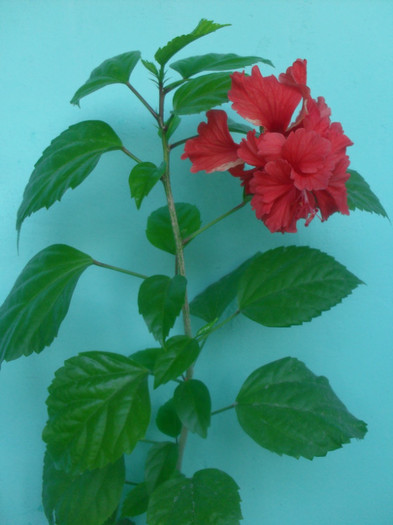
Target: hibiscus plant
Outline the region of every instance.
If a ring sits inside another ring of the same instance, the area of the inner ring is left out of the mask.
[[[193,369],[210,336],[240,314],[267,327],[287,327],[306,323],[343,300],[362,282],[331,256],[311,247],[289,246],[258,252],[188,301],[184,249],[197,236],[243,206],[251,206],[257,217],[270,232],[296,232],[300,221],[325,220],[336,211],[347,216],[355,208],[387,216],[382,206],[360,174],[350,169],[347,148],[352,145],[339,123],[330,121],[330,110],[323,98],[313,99],[306,80],[306,60],[298,59],[280,76],[264,76],[258,67],[271,68],[271,61],[260,57],[213,53],[172,61],[173,55],[195,40],[225,26],[203,19],[192,32],[175,38],[155,52],[154,61],[142,59],[139,51],[127,52],[102,62],[73,96],[71,104],[109,84],[123,83],[146,109],[162,144],[162,161],[159,165],[138,157],[137,144],[128,148],[106,122],[91,119],[71,126],[52,141],[34,167],[17,216],[18,236],[24,220],[32,213],[52,206],[67,190],[76,188],[93,170],[103,153],[117,149],[131,161],[128,189],[138,210],[155,184],[162,184],[167,205],[152,212],[148,219],[146,233],[149,243],[175,257],[173,275],[149,275],[103,263],[66,244],[51,245],[38,253],[26,265],[0,310],[0,357],[7,362],[40,351],[52,343],[66,314],[79,277],[91,266],[118,271],[140,281],[138,309],[155,341],[148,349],[137,349],[130,355],[91,350],[69,358],[55,374],[47,399],[48,419],[42,434],[46,447],[43,475],[43,505],[49,524],[70,525],[131,524],[134,517],[146,512],[148,525],[238,524],[242,519],[238,486],[231,476],[212,465],[187,476],[182,473],[182,460],[189,431],[206,439],[212,415],[229,409],[246,434],[262,447],[278,454],[313,459],[366,434],[366,424],[352,415],[334,393],[326,377],[319,377],[292,356],[262,365],[247,378],[240,378],[238,396],[213,412],[209,388]],[[184,170],[211,172],[224,171],[239,179],[239,205],[203,226],[197,206],[174,201],[170,176],[170,155],[179,146],[184,146]],[[130,75],[139,61],[157,85],[158,101],[151,105],[130,81]],[[144,479],[133,479],[126,475],[125,456],[131,454],[139,441],[147,443]],[[191,138],[171,140],[185,116],[207,111],[207,118]],[[167,384],[174,385],[170,395],[163,396],[160,408],[151,414],[150,391]],[[223,109],[212,109],[229,101],[243,122],[230,119]],[[155,424],[163,440],[151,442],[146,432],[150,424]],[[180,315],[183,321],[184,333],[170,333]],[[168,67],[180,77],[169,81]],[[171,108],[166,108],[167,95],[173,95]],[[253,65],[250,74],[240,70]],[[244,137],[236,143],[231,134]]]

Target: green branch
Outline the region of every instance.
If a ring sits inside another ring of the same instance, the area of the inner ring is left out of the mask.
[[[117,272],[122,273],[143,279],[147,279],[149,277],[145,275],[118,267],[104,263],[100,262],[96,260],[93,260],[93,264],[97,266],[112,270]]]

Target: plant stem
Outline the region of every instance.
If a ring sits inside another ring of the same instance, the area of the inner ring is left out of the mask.
[[[240,312],[240,310],[237,310],[237,311],[230,315],[230,316],[220,323],[214,326],[206,333],[200,336],[199,335],[199,339],[203,341],[213,333],[222,327],[236,317]]]
[[[163,71],[159,81],[159,108],[158,123],[162,133],[162,141],[163,153],[166,169],[161,179],[164,186],[174,239],[176,250],[176,274],[186,277],[185,263],[183,249],[183,242],[180,231],[170,180],[170,149],[167,139],[167,130],[165,126],[164,113],[164,102],[166,93],[163,84]],[[184,303],[182,308],[184,329],[184,334],[192,338],[192,333],[189,304],[186,290]],[[178,446],[178,459],[176,467],[180,472],[188,433],[188,429],[183,425],[179,439]],[[193,368],[191,365],[186,372],[186,380],[193,378]]]
[[[142,103],[148,110],[157,121],[158,121],[159,117],[158,115],[144,98],[128,81],[126,84],[127,86]]]
[[[215,415],[220,413],[234,408],[237,404],[238,403],[234,403],[230,405],[214,411],[212,413],[211,411],[211,416]]]
[[[126,148],[123,145],[122,150],[127,156],[128,156],[138,163],[139,163],[143,162],[133,154]]]
[[[230,215],[243,207],[247,204],[247,201],[244,201],[238,205],[225,213],[221,215],[209,223],[202,227],[198,230],[194,232],[185,239],[183,241],[184,246],[197,236],[216,224]]]
[[[183,144],[189,140],[195,138],[199,136],[197,135],[184,139],[178,141],[169,145],[169,147],[171,150],[178,146],[182,145]]]
[[[117,272],[122,273],[136,277],[143,279],[147,279],[149,277],[148,276],[135,272],[111,265],[97,261],[98,260],[93,260],[93,264],[97,266],[109,269]]]

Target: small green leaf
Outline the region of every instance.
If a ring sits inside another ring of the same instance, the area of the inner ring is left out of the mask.
[[[147,224],[146,235],[151,244],[160,249],[175,255],[176,253],[176,247],[168,207],[164,206],[156,210],[149,216]],[[196,206],[186,203],[176,203],[175,206],[178,219],[181,236],[183,240],[200,228],[201,224],[200,212]]]
[[[202,112],[223,104],[228,101],[228,92],[231,86],[231,79],[229,73],[213,73],[198,77],[189,81],[177,89],[173,98],[173,109],[176,114],[181,115],[188,115]]]
[[[169,42],[163,47],[158,49],[154,57],[161,66],[164,66],[169,59],[180,50],[192,42],[221,28],[228,26],[229,24],[222,25],[206,19],[202,19],[191,33],[176,37]]]
[[[174,405],[177,413],[182,423],[191,431],[197,433],[203,438],[207,438],[207,430],[210,425],[211,409],[211,402],[209,390],[201,381],[193,379],[182,382],[176,389],[174,395]]]
[[[51,142],[50,146],[44,151],[41,157],[35,165],[35,168],[25,189],[22,203],[18,211],[16,228],[19,232],[24,219],[33,213],[44,207],[48,208],[63,196],[67,189],[77,187],[90,174],[97,164],[102,154],[114,150],[119,150],[123,147],[120,139],[109,125],[101,121],[84,121],[70,127]]]
[[[145,473],[145,477],[148,493],[151,493],[158,486],[170,478],[175,471],[178,457],[178,444],[171,442],[163,442],[153,445],[150,449],[146,460]]]
[[[80,100],[87,95],[107,85],[118,83],[127,84],[129,80],[130,75],[140,58],[140,51],[133,51],[131,52],[127,52],[106,60],[93,70],[89,78],[76,92],[71,100],[71,104],[79,105]]]
[[[142,59],[141,60],[141,61],[145,68],[155,76],[157,77],[160,75],[156,66],[153,62]]]
[[[236,133],[247,134],[248,132],[253,130],[253,128],[249,126],[232,120],[233,119],[228,118],[227,122],[228,126],[230,132]]]
[[[225,310],[232,302],[235,299],[240,279],[253,260],[260,254],[257,254],[247,260],[234,270],[206,288],[206,289],[195,297],[190,304],[190,310],[191,314],[204,320],[209,323],[211,323],[219,319]]]
[[[163,433],[171,437],[176,437],[181,433],[182,424],[177,414],[174,405],[174,401],[172,397],[171,399],[164,403],[158,410],[156,418],[156,424],[159,430]]]
[[[359,173],[353,170],[348,170],[351,176],[350,177],[346,184],[348,204],[349,209],[353,210],[357,209],[378,214],[384,217],[389,218],[385,210],[376,196],[371,190],[369,185]]]
[[[74,474],[102,467],[117,460],[123,453],[130,453],[140,439],[144,437],[150,418],[150,402],[147,381],[148,371],[127,357],[117,354],[102,352],[87,352],[67,360],[62,368],[57,371],[50,387],[47,402],[49,419],[43,433],[43,439],[48,445],[48,449],[58,467]]]
[[[165,172],[166,168],[166,164],[164,162],[158,167],[154,164],[150,162],[142,162],[135,165],[131,171],[129,178],[129,185],[131,193],[131,197],[135,199],[137,208],[139,209],[143,200],[149,193]]]
[[[227,71],[246,67],[254,64],[258,62],[262,62],[274,67],[271,61],[257,56],[245,56],[243,57],[232,53],[226,54],[209,53],[202,55],[190,57],[175,62],[169,65],[170,67],[179,73],[184,78],[188,78],[203,71]]]
[[[166,137],[168,141],[180,124],[181,122],[181,118],[176,115],[172,113],[171,117],[169,118],[165,124],[166,128]],[[158,134],[161,139],[162,137],[162,132],[161,128],[158,128]]]
[[[316,376],[301,362],[296,359],[287,357],[263,366],[252,373],[244,383],[237,397],[236,413],[240,424],[244,431],[261,446],[279,454],[284,454],[298,458],[302,456],[308,459],[318,456],[325,456],[329,451],[334,450],[349,442],[351,438],[363,438],[367,430],[366,424],[352,415],[334,393],[325,377]]]
[[[198,356],[200,349],[197,341],[187,336],[178,335],[167,340],[165,344],[165,351],[160,353],[155,363],[154,374],[155,378],[154,383],[154,388],[166,383],[171,380],[175,379],[194,363]]]
[[[80,276],[93,262],[91,257],[67,245],[53,245],[46,248],[34,256],[26,265],[0,309],[0,363],[4,358],[8,361],[16,359],[22,355],[29,355],[34,352],[38,353],[51,343],[57,335],[60,325],[67,313],[73,292]]]
[[[44,460],[43,483],[43,504],[46,517],[51,525],[95,525],[103,524],[113,513],[119,504],[125,479],[124,459],[120,458],[114,464],[109,464],[103,468],[89,471],[77,476],[73,476],[61,470],[57,470],[49,453],[47,452]]]
[[[146,482],[142,482],[135,486],[125,497],[122,508],[122,516],[137,516],[146,512],[148,505],[149,499],[149,495],[147,489]]]
[[[155,365],[155,363],[158,357],[163,351],[162,347],[157,348],[150,348],[135,352],[129,358],[146,368],[151,372],[153,372]]]
[[[247,317],[266,326],[288,326],[301,324],[312,319],[337,304],[362,282],[332,257],[318,250],[305,247],[290,246],[277,248],[266,252],[258,256],[249,266],[242,277],[239,284],[238,298],[240,311]]]
[[[239,525],[242,518],[240,506],[239,488],[233,479],[223,471],[216,469],[204,469],[195,473],[192,478],[179,477],[170,479],[161,485],[152,493],[148,507],[147,522],[152,525]]]
[[[140,314],[143,316],[149,330],[162,345],[181,310],[184,302],[186,287],[186,279],[178,274],[172,278],[162,275],[155,275],[144,280],[140,287],[138,297],[138,305]]]

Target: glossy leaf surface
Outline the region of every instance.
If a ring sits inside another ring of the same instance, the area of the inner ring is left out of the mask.
[[[171,437],[176,437],[180,434],[181,430],[182,424],[179,418],[175,409],[174,402],[173,398],[171,398],[160,407],[157,412],[156,421],[157,428],[163,433]]]
[[[162,344],[168,335],[170,330],[173,326],[177,317],[180,312],[184,302],[186,287],[186,279],[178,274],[172,278],[162,275],[155,275],[144,280],[140,287],[138,297],[138,303],[139,311],[144,318],[149,330],[158,341]]]
[[[366,424],[352,415],[334,393],[325,377],[315,375],[299,360],[288,357],[265,365],[253,372],[244,383],[237,397],[236,413],[240,424],[244,431],[261,446],[279,454],[284,454],[298,458],[302,456],[308,459],[318,456],[325,456],[329,451],[334,450],[349,442],[351,438],[363,438],[367,430]]]
[[[254,64],[260,62],[273,66],[272,61],[256,56],[240,56],[232,53],[224,54],[210,53],[202,55],[190,57],[175,62],[169,65],[170,67],[179,73],[184,78],[188,78],[203,71],[227,71],[246,67]]]
[[[140,51],[133,51],[131,52],[127,52],[106,60],[96,68],[92,72],[89,78],[76,92],[71,100],[71,103],[79,105],[80,100],[87,95],[107,85],[118,83],[127,84],[129,80],[130,75],[140,58]]]
[[[135,486],[125,497],[122,508],[122,516],[137,516],[146,512],[148,505],[149,499],[149,495],[147,489],[146,482],[142,482]]]
[[[174,403],[175,409],[182,423],[191,431],[199,434],[202,438],[207,438],[207,430],[210,425],[211,411],[211,403],[210,394],[207,388],[201,380],[192,379],[180,383],[176,389],[174,395]]]
[[[247,317],[266,326],[288,326],[301,324],[312,319],[335,305],[352,292],[355,287],[361,284],[360,280],[332,257],[318,250],[305,247],[290,246],[277,248],[266,252],[258,256],[249,266],[240,281],[239,286],[238,298],[240,311]]]
[[[147,490],[150,493],[158,486],[170,478],[175,471],[178,457],[178,444],[171,442],[161,442],[163,443],[158,443],[152,446],[147,456],[145,470],[145,477]]]
[[[197,358],[200,350],[198,343],[196,340],[186,336],[180,335],[168,339],[165,343],[165,350],[160,353],[155,363],[154,374],[154,388],[166,383],[171,380],[175,379],[183,373],[186,369],[192,365]]]
[[[147,224],[146,235],[149,241],[158,248],[174,255],[176,254],[176,249],[169,212],[166,205],[156,210],[149,216]],[[176,203],[175,206],[178,219],[181,237],[183,240],[200,228],[201,224],[200,212],[196,206],[186,203]]]
[[[50,525],[96,525],[103,524],[112,514],[119,504],[125,479],[125,470],[123,457],[101,469],[89,471],[77,476],[73,476],[61,470],[57,470],[48,452],[44,461],[43,484],[43,504],[46,516]]]
[[[136,206],[139,209],[143,200],[149,193],[165,172],[165,163],[163,163],[158,167],[154,164],[150,162],[142,162],[135,165],[130,174],[129,179],[129,185],[131,193],[131,197],[135,199]]]
[[[190,304],[190,310],[191,314],[204,320],[209,323],[213,322],[214,320],[219,319],[225,310],[232,302],[236,297],[239,282],[246,269],[258,254],[247,260],[234,270],[209,286],[192,300]]]
[[[163,351],[162,346],[157,348],[149,348],[135,352],[135,353],[131,354],[130,358],[134,361],[146,368],[151,372],[153,372],[155,365],[155,363],[158,357]]]
[[[229,73],[213,73],[204,75],[191,80],[184,84],[176,90],[173,99],[173,109],[176,114],[181,115],[187,115],[199,113],[220,105],[228,101],[228,92],[231,86],[231,79]]]
[[[91,257],[67,245],[53,245],[46,248],[34,256],[28,263],[19,276],[8,296],[0,309],[0,363],[4,358],[8,361],[15,359],[23,355],[29,355],[34,352],[40,352],[53,341],[57,335],[60,325],[67,313],[73,292],[80,276],[93,262]]]
[[[150,418],[150,402],[147,383],[148,370],[122,355],[103,352],[89,352],[81,354],[66,361],[63,367],[58,370],[50,387],[47,402],[49,419],[43,433],[43,437],[54,460],[57,467],[76,474],[84,471],[102,467],[117,460],[123,453],[130,453],[138,441],[144,437]]]
[[[372,191],[369,185],[359,173],[353,170],[348,170],[351,176],[347,183],[346,182],[348,205],[349,209],[353,210],[357,209],[378,214],[384,217],[389,217],[376,195]]]
[[[169,42],[163,47],[158,49],[154,57],[161,66],[165,65],[170,58],[180,50],[192,42],[221,28],[230,24],[218,24],[206,19],[202,19],[191,33],[176,37]]]
[[[102,154],[114,150],[119,150],[123,147],[120,139],[109,125],[101,121],[92,120],[78,123],[70,127],[51,142],[50,146],[46,149],[36,164],[25,189],[22,202],[17,215],[17,230],[19,231],[25,218],[42,208],[48,208],[57,201],[61,199],[66,190],[76,188],[90,174],[97,164]]]
[[[240,500],[237,484],[229,475],[218,469],[204,469],[195,473],[192,478],[180,477],[169,480],[160,486],[153,492],[148,506],[147,521],[149,525],[239,525],[241,518]]]

